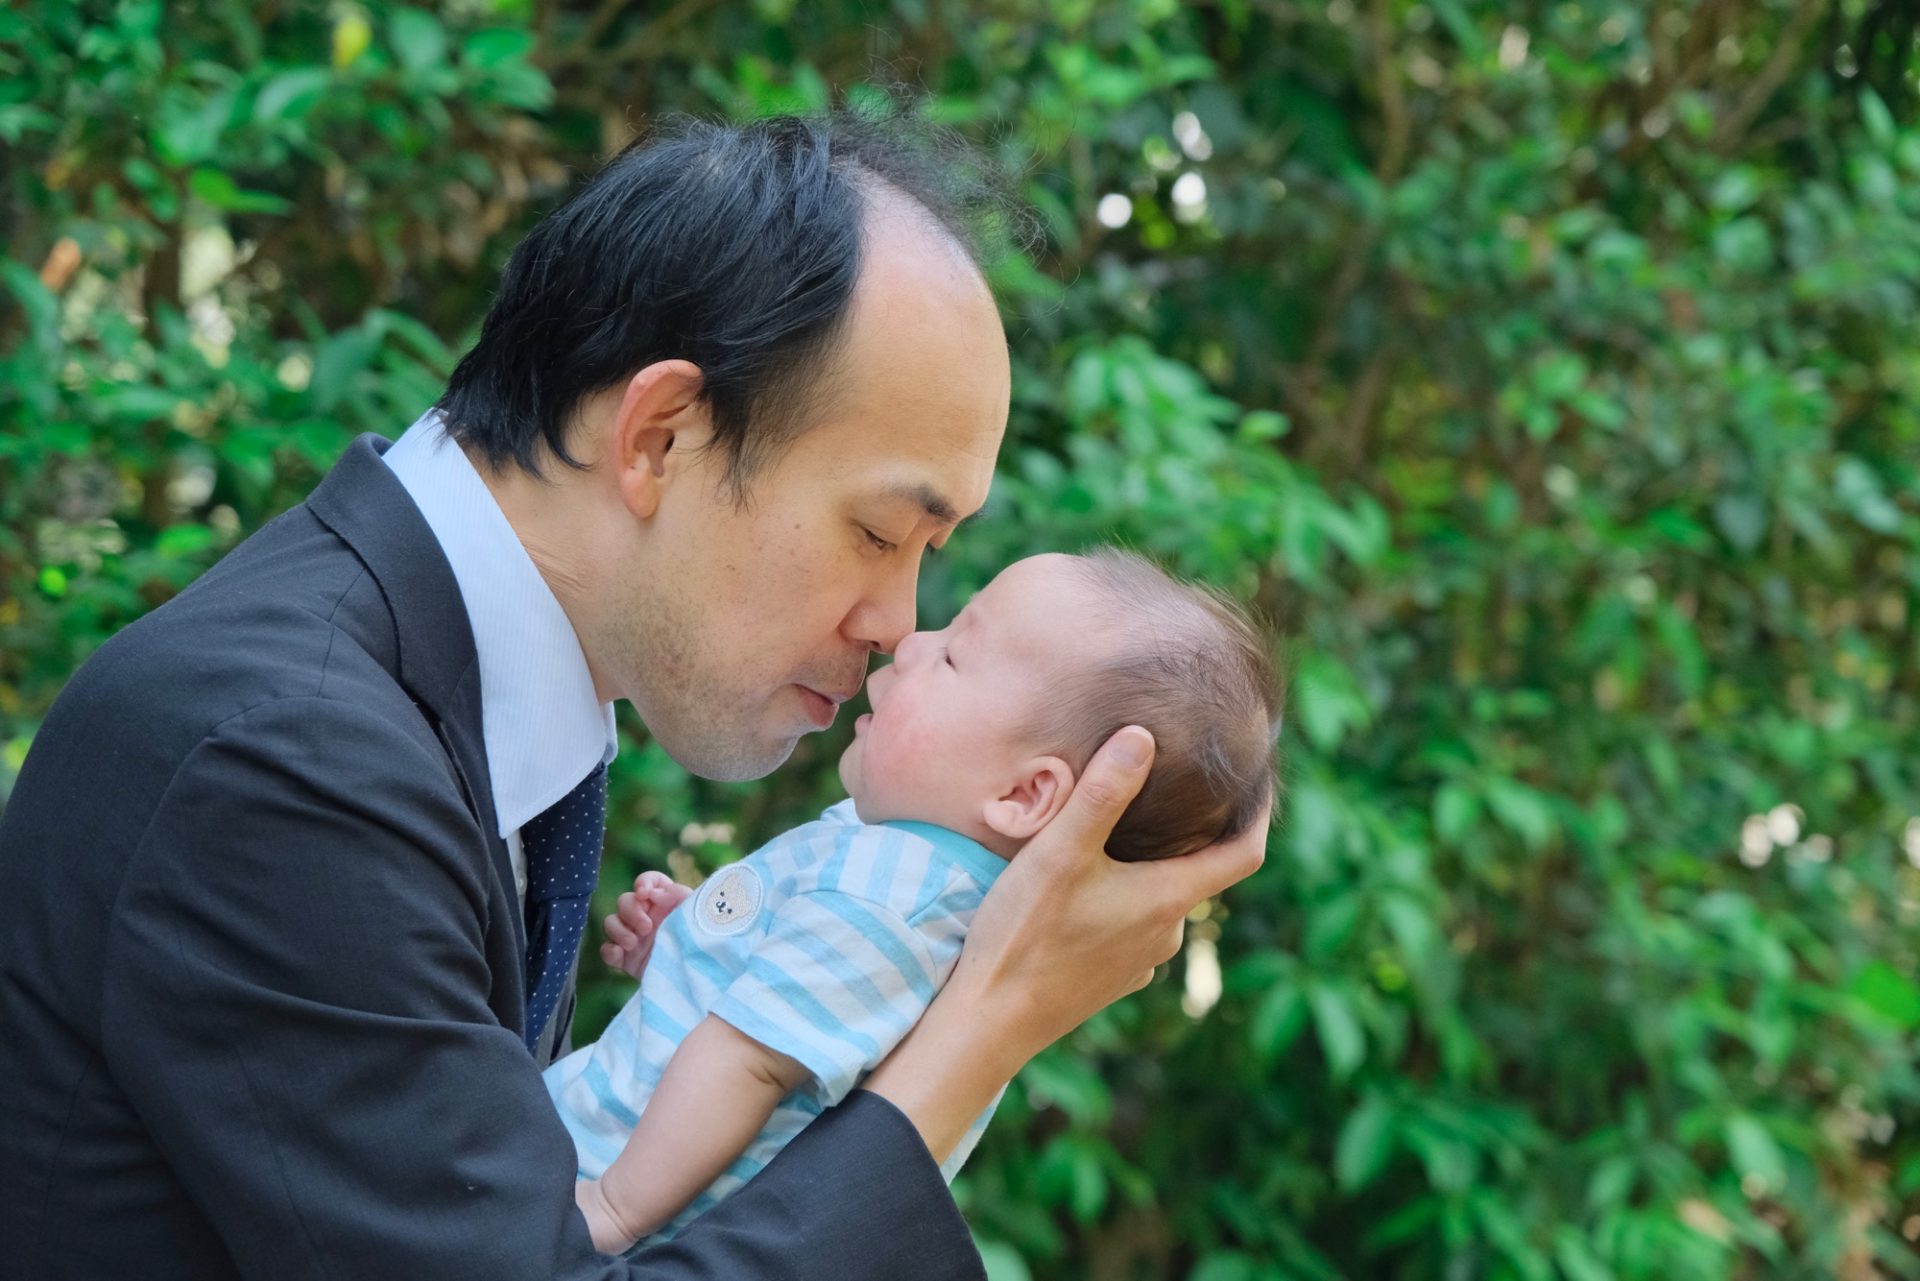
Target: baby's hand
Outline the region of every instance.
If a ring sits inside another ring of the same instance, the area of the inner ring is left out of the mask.
[[[581,1180],[576,1183],[576,1202],[588,1224],[594,1247],[605,1254],[620,1254],[636,1243],[637,1236],[621,1224],[619,1217],[607,1196],[601,1180]]]
[[[647,871],[637,877],[632,891],[621,894],[615,912],[604,919],[605,941],[599,952],[605,963],[635,979],[641,977],[654,943],[658,926],[691,892],[659,871]]]

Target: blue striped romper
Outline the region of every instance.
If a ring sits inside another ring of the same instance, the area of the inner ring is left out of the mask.
[[[717,1180],[655,1238],[669,1237],[750,1179],[814,1117],[843,1099],[906,1034],[950,975],[975,910],[1006,863],[982,845],[947,829],[917,822],[862,823],[848,799],[718,871],[664,921],[638,991],[594,1043],[549,1066],[545,1083],[578,1149],[580,1178],[598,1178],[619,1154],[675,1048],[704,1016],[714,1014],[750,1037],[804,1064],[812,1079],[782,1100],[757,1138]],[[949,1181],[971,1151],[994,1109],[988,1106],[941,1169]]]

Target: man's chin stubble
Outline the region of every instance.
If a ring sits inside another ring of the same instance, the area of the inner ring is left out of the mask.
[[[670,756],[688,772],[707,780],[719,782],[745,782],[766,777],[789,759],[797,744],[800,735],[796,734],[781,745],[771,745],[761,750],[743,749],[737,740],[709,740],[676,748],[655,736]]]

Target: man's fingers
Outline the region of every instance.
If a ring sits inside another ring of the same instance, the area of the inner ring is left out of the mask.
[[[1162,938],[1159,950],[1160,960],[1156,965],[1135,976],[1129,983],[1126,994],[1138,992],[1150,983],[1158,971],[1158,966],[1172,960],[1180,951],[1184,941],[1185,921],[1175,923]]]
[[[1160,963],[1164,964],[1179,954],[1184,942],[1185,922],[1183,918],[1173,926],[1163,940]]]
[[[1189,907],[1214,896],[1259,870],[1265,858],[1271,812],[1271,807],[1245,831],[1233,840],[1219,843],[1183,857],[1161,860],[1145,866],[1152,874],[1166,879],[1168,896],[1185,902]]]
[[[1116,732],[1092,757],[1059,815],[1048,826],[1048,832],[1064,838],[1069,849],[1090,846],[1102,849],[1119,819],[1144,784],[1153,759],[1155,745],[1150,733],[1140,726],[1127,726]]]

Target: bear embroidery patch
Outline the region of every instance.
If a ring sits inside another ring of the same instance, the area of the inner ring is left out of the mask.
[[[700,888],[693,903],[695,923],[708,933],[723,936],[734,935],[746,929],[756,917],[763,903],[764,895],[761,879],[753,868],[734,864],[716,871]]]

